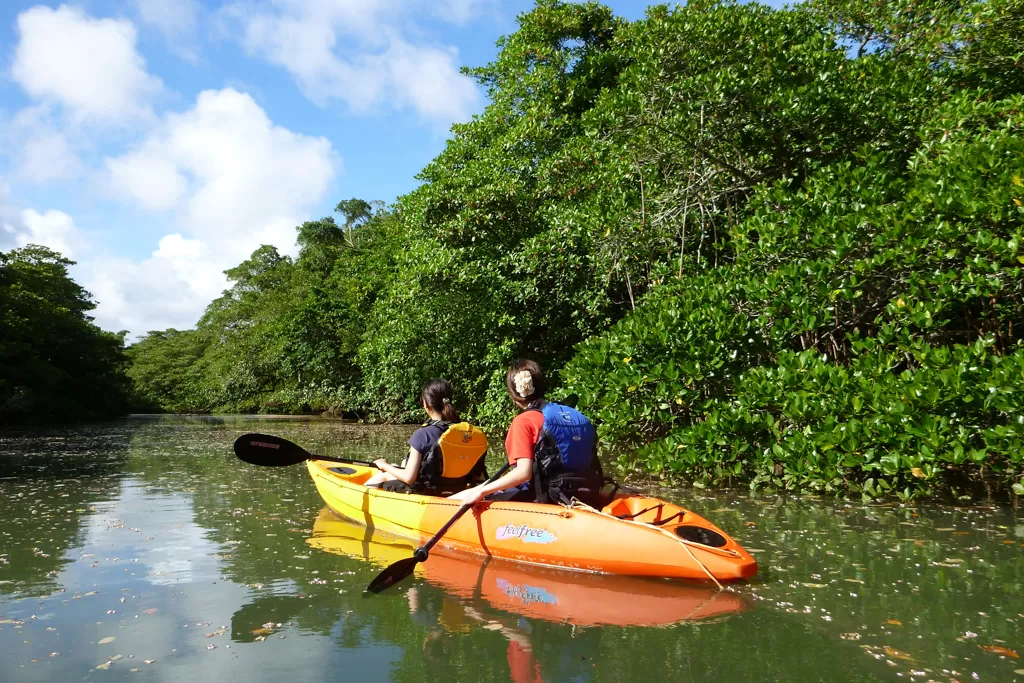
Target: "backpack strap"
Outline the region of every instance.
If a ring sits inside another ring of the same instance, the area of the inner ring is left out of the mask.
[[[454,423],[442,420],[430,420],[422,426],[426,427],[431,426],[438,427],[442,431],[440,435],[428,452],[423,454],[423,458],[424,462],[428,457],[435,455],[440,446],[440,440],[451,426]],[[422,467],[422,460],[421,462],[421,469]]]
[[[534,457],[533,464],[533,474],[532,487],[536,503],[545,503],[549,502],[546,488],[542,484],[540,456],[544,443],[545,430],[542,424],[533,448]],[[537,412],[543,414],[543,407],[531,407],[524,410],[524,412]]]
[[[440,476],[442,465],[437,459],[441,457],[439,453],[440,447],[440,440],[453,423],[442,420],[428,420],[422,427],[428,427],[432,426],[440,428],[441,433],[437,440],[426,453],[422,454],[419,473],[417,477],[417,483],[426,486],[432,485],[434,480]]]
[[[541,468],[535,456],[533,466],[533,478],[532,485],[535,498],[535,501],[539,503],[545,503],[549,502],[546,488],[542,486]]]

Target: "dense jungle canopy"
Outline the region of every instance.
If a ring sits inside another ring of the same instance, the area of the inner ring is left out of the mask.
[[[71,421],[123,414],[129,408],[131,385],[126,373],[128,363],[124,350],[124,333],[114,334],[100,330],[86,313],[96,307],[87,292],[70,278],[66,269],[73,262],[42,246],[29,245],[24,248],[0,253],[0,423],[32,421]]]
[[[138,409],[177,411],[346,412],[379,420],[415,416],[418,387],[429,376],[453,380],[467,415],[497,429],[511,417],[503,371],[519,355],[540,360],[562,392],[575,391],[624,467],[707,483],[741,483],[804,491],[902,495],[963,488],[981,479],[1024,493],[1024,278],[1024,0],[816,0],[779,10],[760,5],[694,0],[683,7],[652,6],[643,20],[627,23],[599,4],[541,0],[500,43],[495,62],[465,71],[488,89],[489,106],[469,123],[454,126],[445,150],[420,173],[420,187],[389,206],[353,199],[338,204],[338,215],[298,226],[299,254],[293,259],[266,245],[227,273],[233,286],[210,305],[195,329],[153,331],[127,349]]]

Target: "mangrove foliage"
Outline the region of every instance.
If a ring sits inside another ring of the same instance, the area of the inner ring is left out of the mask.
[[[0,254],[0,423],[35,421],[70,421],[101,418],[122,414],[128,410],[130,385],[126,376],[127,360],[124,353],[124,333],[114,334],[100,330],[86,313],[96,307],[88,293],[70,278],[66,268],[74,263],[44,246],[30,245]]]
[[[503,371],[515,356],[534,357],[553,373],[560,391],[575,391],[622,466],[704,484],[741,483],[799,491],[910,495],[985,481],[1024,494],[1024,278],[1024,3],[1020,0],[814,0],[784,9],[725,1],[693,0],[683,7],[652,6],[644,19],[628,23],[600,4],[541,0],[500,43],[495,62],[465,71],[488,90],[489,104],[483,113],[453,128],[444,151],[420,173],[421,185],[389,207],[353,199],[339,204],[338,215],[299,225],[296,258],[264,246],[230,272],[231,288],[211,304],[194,330],[152,331],[128,350],[139,401],[152,408],[174,411],[344,412],[380,419],[403,419],[414,413],[422,380],[440,375],[454,381],[469,416],[499,429],[511,417]]]

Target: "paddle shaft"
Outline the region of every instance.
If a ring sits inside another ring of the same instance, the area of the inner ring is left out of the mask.
[[[473,505],[463,505],[447,523],[424,545],[416,552],[422,551],[427,554],[445,534]],[[507,471],[512,466],[511,463],[507,463],[484,483],[491,483],[495,481]]]
[[[316,454],[311,452],[309,459],[321,460],[366,466],[371,467],[376,467],[376,464],[371,462],[345,458],[336,456],[328,456]]]
[[[413,573],[417,564],[428,559],[430,551],[453,525],[470,509],[473,505],[462,505],[449,521],[430,539],[422,546],[416,549],[411,557],[394,562],[377,575],[373,581],[369,584],[366,590],[373,593],[378,593],[400,581]],[[507,463],[484,483],[493,483],[511,467],[511,463]]]

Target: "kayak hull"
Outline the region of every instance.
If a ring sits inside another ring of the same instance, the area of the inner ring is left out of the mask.
[[[738,594],[695,583],[616,575],[572,572],[490,558],[453,558],[433,555],[429,561],[417,565],[416,574],[432,585],[471,605],[481,603],[503,612],[560,623],[572,623],[578,626],[664,626],[689,621],[703,621],[721,618],[749,609],[748,601]],[[312,537],[306,540],[310,546],[329,552],[346,555],[383,567],[410,556],[414,547],[401,537],[337,517],[325,507],[314,524]]]
[[[432,552],[450,556],[471,555],[494,557],[515,562],[590,573],[726,581],[746,579],[756,575],[758,565],[752,556],[720,529],[693,512],[652,497],[620,493],[599,511],[590,508],[515,502],[480,502],[452,526]],[[401,536],[419,545],[431,538],[460,509],[459,501],[429,496],[390,492],[361,485],[375,472],[372,468],[313,459],[306,462],[309,472],[323,500],[336,515],[360,524]],[[706,538],[717,539],[718,547],[685,539],[696,529],[711,532]],[[636,515],[634,519],[619,519],[616,515]]]

